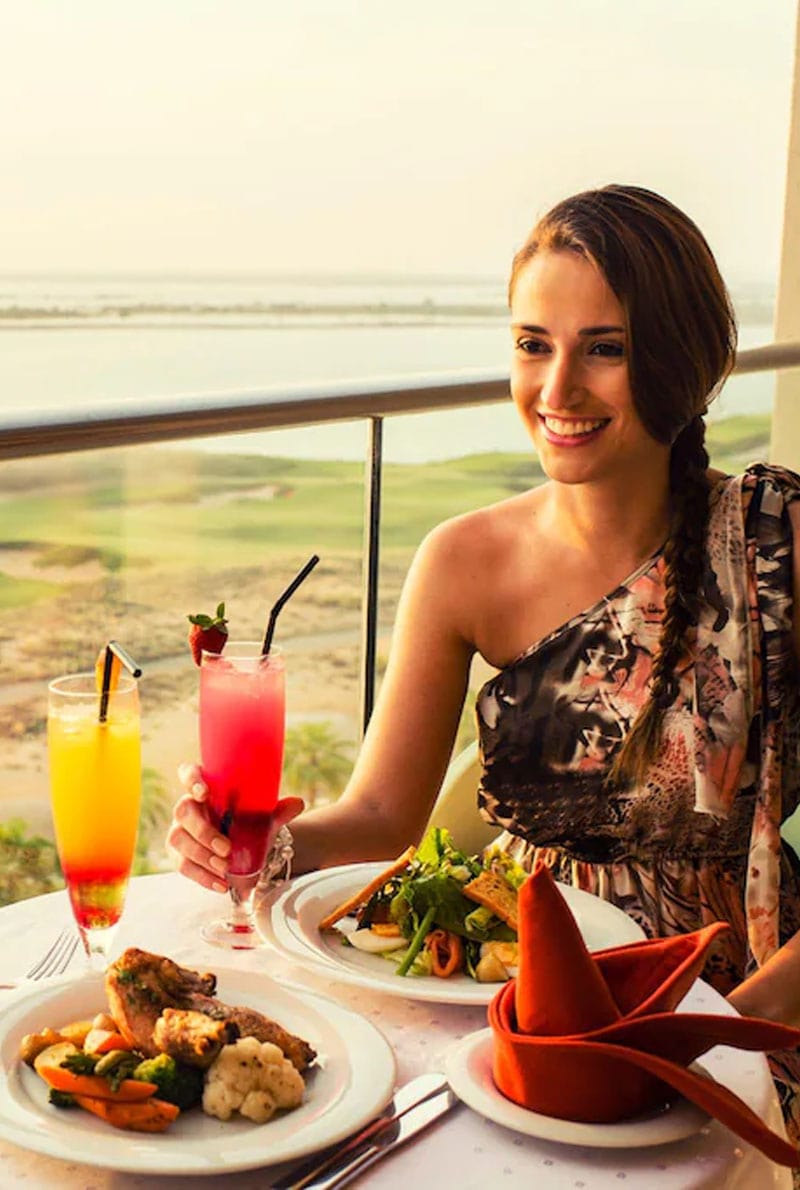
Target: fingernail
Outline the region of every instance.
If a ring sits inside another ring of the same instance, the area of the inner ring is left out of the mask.
[[[195,782],[191,787],[191,791],[192,795],[199,798],[205,796],[206,792],[206,788],[204,784],[200,782]]]
[[[227,869],[227,862],[224,858],[212,857],[209,861],[209,866],[215,871],[221,874],[225,873]]]
[[[220,837],[215,837],[211,844],[211,848],[218,856],[228,856],[230,849],[230,844],[227,839]]]
[[[216,881],[214,881],[212,885],[212,890],[222,893],[227,893],[228,889],[226,884]]]

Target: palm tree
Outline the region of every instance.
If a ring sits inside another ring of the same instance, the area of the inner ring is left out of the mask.
[[[286,731],[283,777],[286,789],[304,798],[311,807],[320,799],[334,800],[342,790],[352,767],[352,746],[348,741],[339,736],[329,721],[307,721]]]

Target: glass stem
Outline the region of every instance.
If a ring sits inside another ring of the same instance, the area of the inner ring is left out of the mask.
[[[105,971],[109,961],[108,955],[115,928],[98,929],[78,928],[87,957],[89,969],[93,972],[101,973]]]
[[[245,876],[228,876],[228,882],[232,905],[232,911],[230,923],[231,929],[237,933],[251,933],[254,929],[254,903],[258,874]]]

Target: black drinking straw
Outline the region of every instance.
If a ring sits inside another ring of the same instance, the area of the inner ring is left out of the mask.
[[[308,561],[277,600],[271,610],[267,628],[261,652],[264,656],[269,653],[277,617],[285,604],[295,591],[310,573],[320,560],[318,555],[314,554]]]
[[[142,675],[141,667],[137,665],[130,655],[117,641],[111,640],[107,645],[105,650],[103,674],[99,710],[99,722],[104,723],[107,719],[113,661],[115,655],[135,679]]]

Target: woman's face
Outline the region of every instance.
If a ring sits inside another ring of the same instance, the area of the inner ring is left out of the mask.
[[[668,462],[669,447],[657,442],[645,429],[635,409],[630,385],[626,323],[623,308],[597,267],[573,251],[542,251],[524,266],[516,280],[511,305],[513,348],[510,392],[538,452],[543,469],[550,478],[565,483],[594,482],[610,477],[652,476],[658,462]]]

